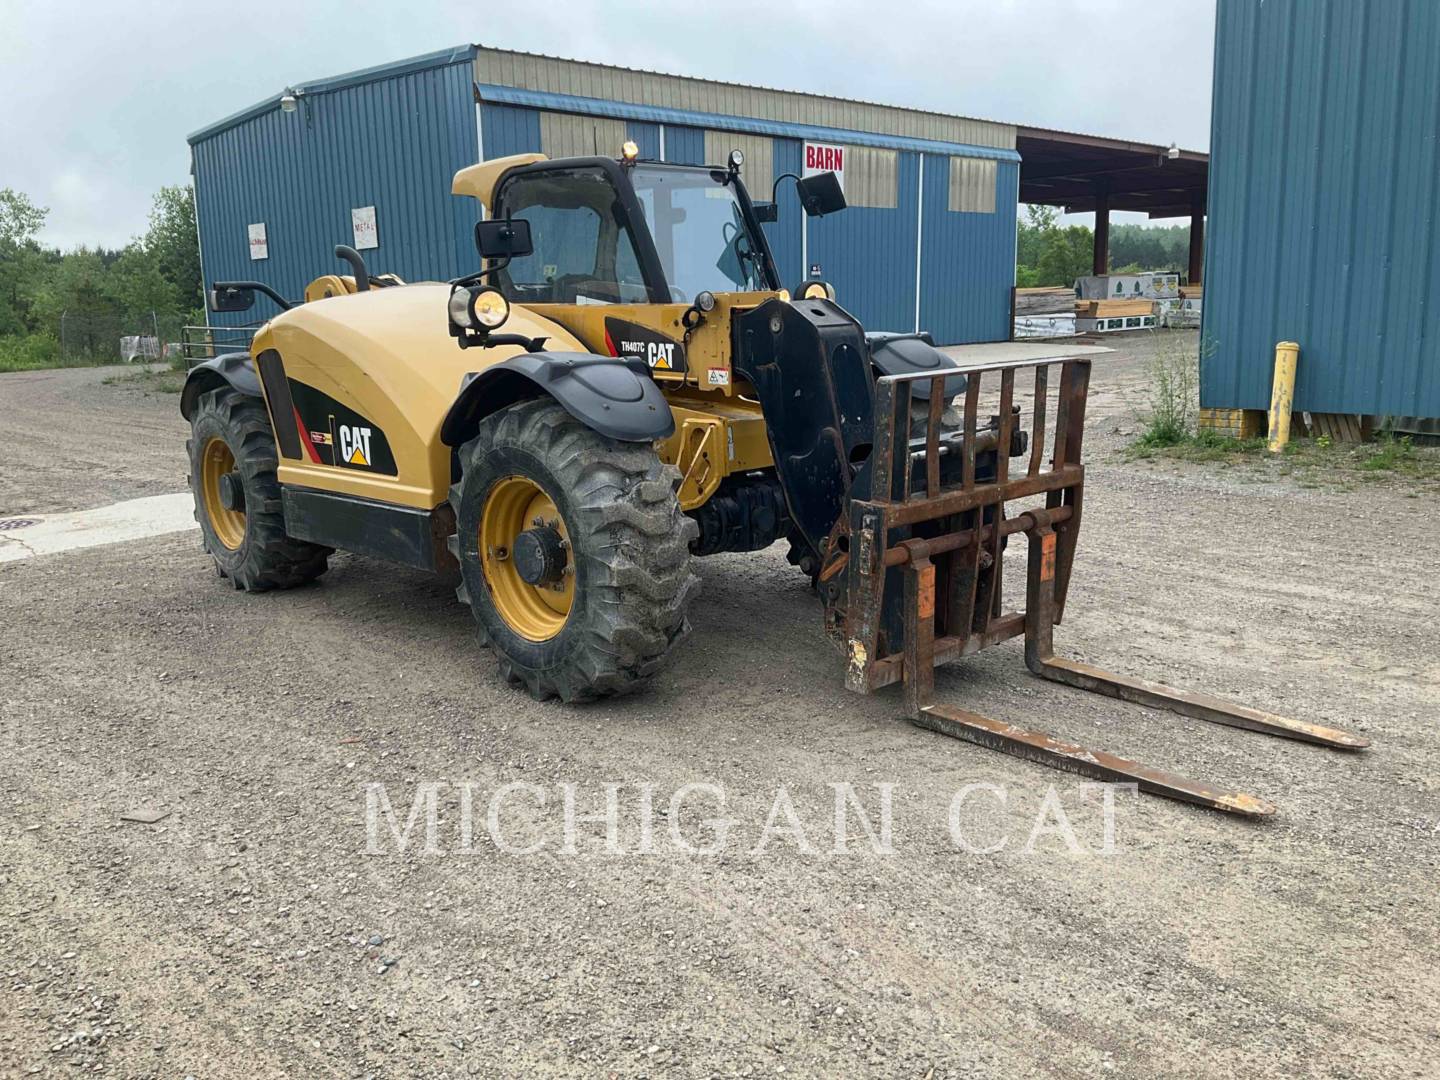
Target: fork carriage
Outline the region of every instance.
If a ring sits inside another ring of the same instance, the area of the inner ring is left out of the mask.
[[[848,689],[864,693],[902,682],[907,717],[921,727],[1082,775],[1137,784],[1142,791],[1248,816],[1272,815],[1274,805],[1248,794],[1218,788],[934,701],[934,667],[1023,635],[1026,666],[1037,676],[1093,692],[1215,723],[1341,749],[1362,750],[1369,740],[1343,732],[1108,672],[1054,655],[1053,628],[1063,617],[1082,515],[1084,471],[1081,457],[1090,362],[1083,358],[1002,363],[963,370],[963,423],[957,437],[942,432],[946,377],[927,374],[887,376],[877,381],[875,435],[868,497],[851,501],[847,533],[832,544],[820,576],[827,589],[827,626],[846,648]],[[1012,536],[1025,536],[1028,547],[1024,610],[1007,610],[1003,599],[1004,548]],[[1027,449],[1016,398],[1017,375],[1033,372],[1033,401]],[[928,383],[929,409],[923,437],[911,437],[916,385]],[[998,375],[998,409],[985,427],[979,421],[982,387]],[[1052,369],[1059,367],[1053,433],[1048,421]],[[1024,472],[1011,468],[1011,457],[1020,458]]]

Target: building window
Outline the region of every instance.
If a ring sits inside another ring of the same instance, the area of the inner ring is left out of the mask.
[[[540,116],[541,152],[551,159],[596,156],[615,158],[619,156],[623,144],[628,138],[627,125],[623,120],[541,111]]]
[[[995,161],[990,159],[950,157],[948,207],[951,212],[996,213],[997,170]]]
[[[865,146],[846,146],[845,150],[844,187],[847,204],[851,206],[893,209],[897,207],[897,177],[898,159],[896,150]]]

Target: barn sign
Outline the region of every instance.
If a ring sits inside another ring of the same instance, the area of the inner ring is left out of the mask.
[[[846,147],[834,144],[806,142],[804,146],[803,176],[807,177],[832,170],[839,180],[842,190],[844,189]]]

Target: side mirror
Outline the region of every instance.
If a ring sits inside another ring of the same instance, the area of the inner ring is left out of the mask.
[[[526,219],[483,219],[475,224],[475,244],[482,259],[509,259],[529,255],[533,252],[530,224]]]
[[[830,213],[845,209],[847,203],[837,175],[832,171],[826,171],[798,180],[796,185],[801,204],[807,215],[818,217]]]
[[[208,301],[210,310],[216,312],[239,312],[248,310],[254,305],[255,299],[254,290],[234,285],[219,284],[208,292]]]

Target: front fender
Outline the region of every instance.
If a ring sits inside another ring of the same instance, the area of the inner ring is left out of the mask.
[[[237,352],[224,354],[207,360],[197,365],[189,371],[181,394],[180,409],[183,417],[189,421],[201,395],[219,387],[228,385],[244,395],[259,399],[262,395],[260,384],[254,363],[248,353]]]
[[[441,442],[454,448],[472,439],[481,420],[516,402],[544,395],[553,398],[574,417],[604,436],[623,442],[650,442],[667,438],[675,431],[674,419],[667,401],[643,361],[570,352],[526,352],[465,377],[459,394],[447,413],[440,430]]]

